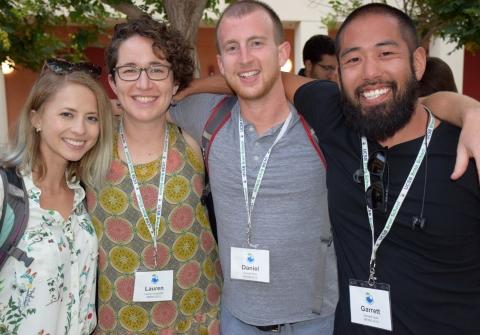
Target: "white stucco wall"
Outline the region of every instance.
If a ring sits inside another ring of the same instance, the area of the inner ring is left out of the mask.
[[[327,34],[327,28],[321,23],[321,19],[329,13],[330,9],[326,1],[318,0],[264,0],[264,2],[270,5],[278,14],[282,21],[291,22],[295,24],[295,42],[292,48],[295,60],[294,69],[295,73],[297,73],[299,69],[303,67],[302,50],[305,43],[310,37],[316,34]]]
[[[0,68],[0,151],[2,147],[2,146],[8,143],[8,122],[7,109],[5,85],[5,81],[3,72],[2,72]]]
[[[315,21],[300,21],[295,32],[295,42],[293,47],[292,45],[292,51],[295,56],[295,63],[294,65],[295,73],[298,73],[298,70],[303,67],[303,47],[307,40],[312,36],[318,34],[327,34],[327,29],[321,24]]]

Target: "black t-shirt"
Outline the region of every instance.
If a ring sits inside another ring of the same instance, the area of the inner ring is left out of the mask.
[[[480,335],[480,192],[475,165],[471,161],[465,175],[459,181],[451,181],[449,177],[453,170],[459,133],[459,129],[446,123],[441,123],[434,131],[427,153],[427,175],[425,191],[425,206],[423,216],[427,221],[423,230],[412,230],[412,217],[420,215],[425,181],[425,158],[419,169],[417,175],[389,233],[377,251],[376,273],[379,283],[389,283],[392,313],[393,334],[438,335]],[[335,334],[343,335],[378,334],[392,334],[387,331],[355,324],[350,322],[349,279],[367,280],[372,243],[366,207],[364,185],[354,181],[353,174],[362,167],[360,136],[346,127],[341,110],[340,94],[336,85],[326,81],[316,81],[302,86],[295,95],[295,105],[315,130],[328,164],[327,181],[329,196],[329,208],[338,263],[340,296],[335,318]],[[382,215],[374,211],[375,239],[383,228],[389,213],[405,181],[422,143],[423,137],[384,149],[387,153],[389,196],[387,214]],[[369,153],[383,148],[377,143],[370,142]]]

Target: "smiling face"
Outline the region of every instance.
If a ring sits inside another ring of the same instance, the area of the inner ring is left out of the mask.
[[[50,97],[44,104],[40,111],[31,111],[31,124],[37,129],[41,129],[39,133],[40,137],[39,150],[47,166],[50,164],[63,164],[66,166],[68,162],[77,161],[81,159],[96,143],[100,132],[100,127],[98,119],[97,100],[93,92],[84,86],[78,84],[68,83],[55,94]]]
[[[346,110],[357,115],[347,115],[347,119],[354,116],[354,127],[374,132],[366,135],[377,140],[382,140],[393,135],[397,131],[407,124],[414,110],[416,99],[416,83],[423,73],[425,56],[423,49],[419,48],[412,53],[400,31],[400,27],[396,19],[390,15],[368,14],[352,20],[342,33],[339,54],[340,80],[343,96],[349,106]]]
[[[176,93],[177,87],[174,82],[173,74],[170,70],[168,77],[163,80],[156,81],[149,79],[145,71],[142,71],[140,77],[135,81],[125,81],[119,78],[117,73],[114,74],[115,78],[109,75],[109,82],[112,89],[115,93],[125,113],[125,121],[134,120],[142,122],[149,122],[153,120],[164,119],[173,95]],[[154,65],[158,65],[171,66],[166,60],[159,57],[152,49],[153,40],[139,35],[133,35],[120,44],[118,51],[118,59],[116,67],[126,66],[147,67]]]
[[[220,53],[217,57],[219,67],[228,84],[240,98],[250,100],[263,98],[270,93],[275,84],[280,83],[280,69],[289,57],[289,43],[285,42],[278,45],[275,40],[273,21],[265,11],[259,9],[242,16],[231,16],[223,17],[218,28],[217,36]]]

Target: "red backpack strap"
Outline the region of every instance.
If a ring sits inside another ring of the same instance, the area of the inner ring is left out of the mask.
[[[314,131],[303,117],[303,116],[299,114],[299,117],[301,122],[312,145],[316,151],[322,162],[325,168],[326,170],[327,168],[327,163],[323,153],[318,143],[318,139]]]
[[[224,125],[228,121],[231,116],[230,112],[237,100],[236,96],[227,96],[217,103],[217,104],[212,110],[203,130],[201,144],[201,146],[204,158],[205,166],[206,171],[208,172],[208,162],[209,152],[212,144],[218,132]]]
[[[321,160],[326,170],[327,170],[327,163],[323,153],[318,143],[318,139],[314,131],[306,121],[303,116],[299,114],[300,120],[311,143]],[[333,241],[331,226],[330,221],[327,226],[322,226],[322,235],[321,242],[326,243],[329,248]]]

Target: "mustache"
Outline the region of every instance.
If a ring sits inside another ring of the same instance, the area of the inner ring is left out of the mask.
[[[355,89],[354,93],[356,98],[360,98],[362,92],[366,90],[366,87],[371,86],[377,85],[381,84],[382,86],[386,86],[391,88],[394,96],[398,89],[398,84],[394,81],[371,80],[365,80],[360,86]]]
[[[360,99],[357,100],[354,95],[350,96],[342,92],[342,107],[346,123],[351,129],[372,140],[381,141],[393,136],[396,132],[408,123],[414,110],[417,99],[418,83],[412,75],[407,81],[404,88],[399,89],[397,82],[372,80],[363,82],[356,91],[360,92],[364,90],[367,84],[382,84],[383,87],[390,86],[393,92],[392,97],[389,101],[363,109],[361,105]]]

